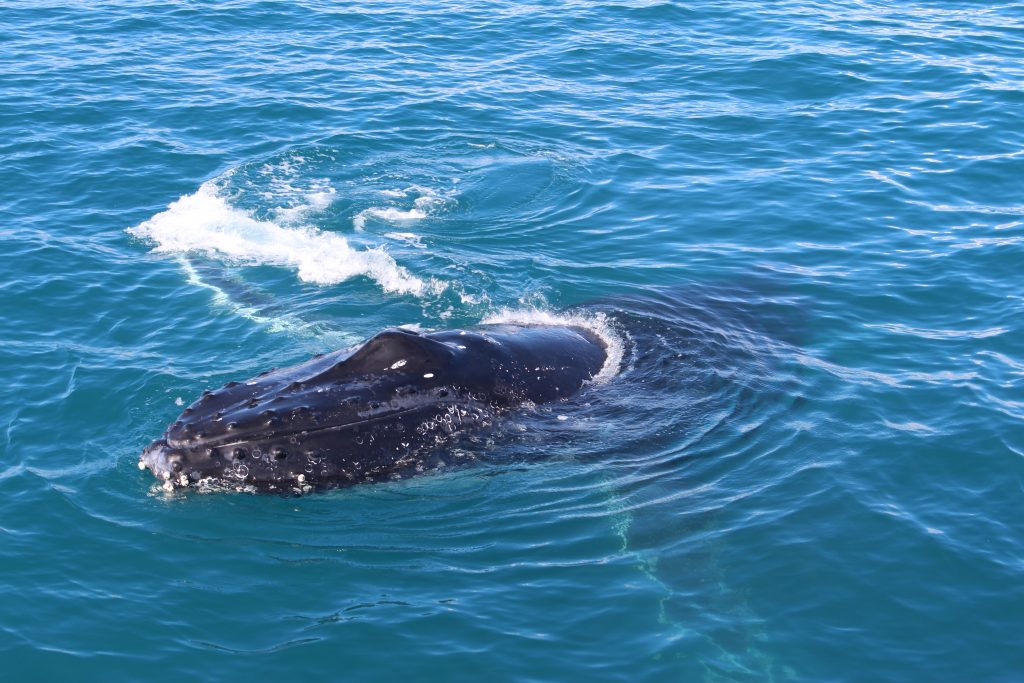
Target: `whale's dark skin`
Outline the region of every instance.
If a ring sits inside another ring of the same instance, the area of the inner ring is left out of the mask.
[[[607,358],[604,346],[592,332],[578,327],[491,325],[473,329],[422,334],[404,329],[384,330],[353,352],[341,351],[319,356],[297,366],[266,372],[247,382],[230,382],[217,391],[205,391],[163,434],[143,451],[139,467],[150,469],[167,489],[200,483],[272,491],[300,491],[396,478],[416,472],[460,432],[486,426],[499,414],[527,402],[542,403],[570,397],[599,372]]]

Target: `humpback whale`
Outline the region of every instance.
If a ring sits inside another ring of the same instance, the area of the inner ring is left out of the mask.
[[[355,350],[322,354],[294,367],[267,371],[248,381],[227,383],[222,389],[204,391],[159,438],[144,449],[138,465],[153,472],[166,490],[196,485],[223,486],[262,491],[296,492],[399,478],[424,470],[460,433],[488,426],[496,416],[523,404],[557,401],[575,394],[600,371],[608,356],[602,341],[587,329],[570,326],[527,326],[496,324],[465,330],[450,330],[423,334],[400,328],[384,330]]]

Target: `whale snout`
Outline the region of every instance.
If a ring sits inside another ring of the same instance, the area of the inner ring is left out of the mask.
[[[149,469],[159,480],[168,481],[183,469],[181,454],[174,453],[165,439],[161,438],[153,442],[143,450],[138,464],[140,469]]]
[[[182,449],[173,447],[165,438],[159,438],[144,449],[138,463],[140,469],[149,469],[157,479],[163,481],[165,488],[170,489],[176,486],[187,486],[190,482],[211,474],[203,470],[202,463],[194,462],[187,452]]]

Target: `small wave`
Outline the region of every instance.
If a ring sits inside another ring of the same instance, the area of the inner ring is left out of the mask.
[[[606,347],[606,359],[604,365],[592,380],[598,383],[603,383],[614,377],[620,372],[626,347],[624,333],[618,331],[605,313],[580,311],[557,313],[536,309],[502,309],[481,320],[482,324],[507,324],[565,326],[579,327],[588,330],[597,336]]]
[[[407,224],[421,220],[427,217],[449,199],[447,195],[431,188],[418,185],[413,185],[403,189],[390,189],[381,191],[380,194],[389,198],[400,199],[407,198],[414,193],[418,195],[413,201],[413,207],[406,209],[395,207],[370,207],[359,212],[353,219],[353,227],[358,231],[365,230],[368,220],[376,220],[394,224]]]
[[[418,249],[427,249],[420,236],[409,232],[390,232],[383,235],[386,237],[398,241],[404,242]]]
[[[365,229],[367,219],[373,218],[391,223],[399,223],[410,222],[422,219],[427,216],[426,212],[418,208],[413,208],[409,210],[403,210],[392,207],[374,207],[360,212],[354,217],[353,222],[355,229],[361,231]]]
[[[995,327],[977,330],[937,329],[910,326],[898,323],[879,323],[877,324],[865,324],[865,327],[885,330],[892,333],[908,335],[937,340],[964,339],[982,339],[1001,335],[1009,331],[1006,327]]]
[[[131,235],[157,243],[154,252],[178,254],[199,253],[247,265],[272,265],[294,268],[301,280],[318,284],[335,284],[357,276],[368,276],[387,292],[420,296],[444,290],[445,284],[433,279],[425,281],[398,264],[383,248],[354,249],[343,236],[300,225],[286,227],[274,221],[257,219],[249,212],[232,206],[222,197],[216,179],[202,184],[195,193],[183,196],[168,206],[166,210],[128,230]],[[288,218],[293,220],[300,213],[329,200],[329,193],[314,193],[309,202],[293,208]]]

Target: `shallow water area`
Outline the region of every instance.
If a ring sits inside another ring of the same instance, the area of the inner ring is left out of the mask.
[[[0,679],[204,678],[415,680],[1016,681],[1024,664],[1017,637],[1024,615],[1024,533],[1016,519],[1024,489],[1024,300],[1021,296],[1024,153],[1024,15],[1014,3],[807,4],[571,2],[554,4],[106,3],[94,6],[17,2],[0,6],[0,159],[1,346],[0,448]],[[386,327],[436,330],[497,323],[586,325],[614,351],[600,376],[568,401],[525,406],[462,441],[423,476],[302,496],[164,490],[136,466],[141,450],[204,390],[360,343]]]

